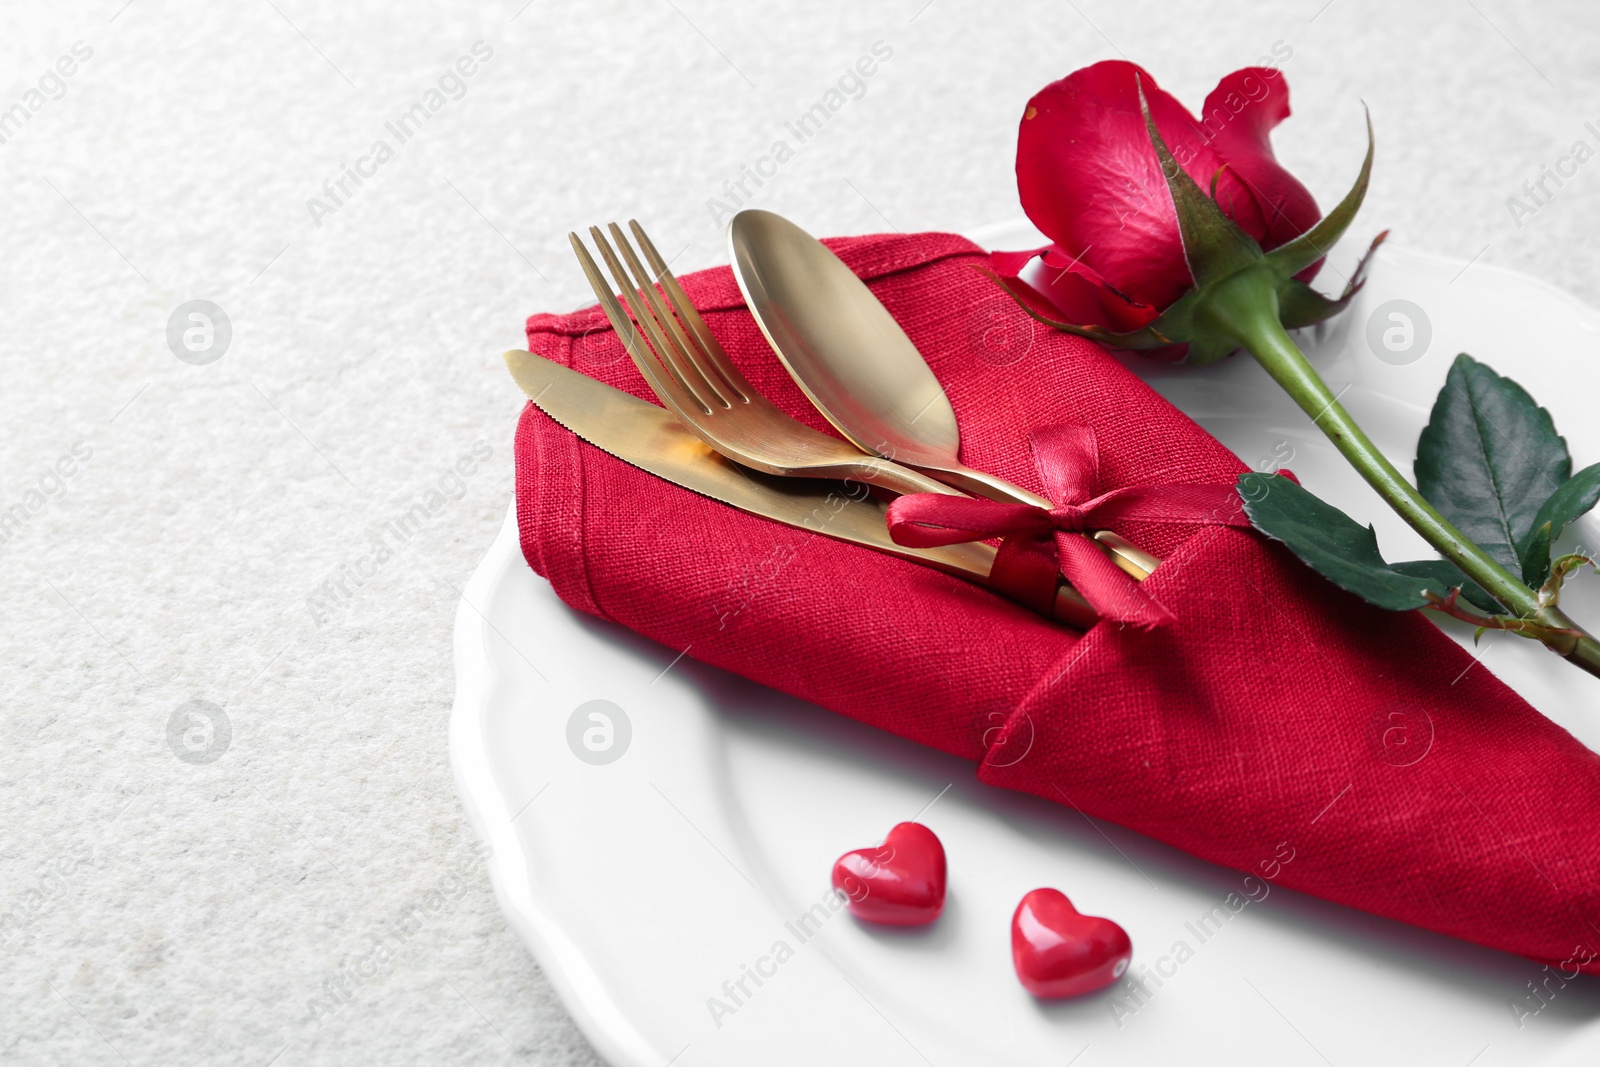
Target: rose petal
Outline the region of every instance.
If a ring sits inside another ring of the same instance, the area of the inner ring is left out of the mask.
[[[1159,315],[1159,308],[1133,301],[1108,284],[1099,274],[1078,258],[1068,256],[1058,247],[1052,246],[1045,250],[1041,260],[1043,269],[1041,277],[1029,281],[1065,312],[1069,306],[1084,306],[1086,312],[1095,316],[1082,323],[1092,322],[1106,326],[1118,332],[1129,332],[1145,326]]]
[[[1000,277],[1022,281],[1026,291],[1018,294],[1039,314],[1078,326],[1101,326],[1120,332],[1137,330],[1158,316],[1158,309],[1131,301],[1106,283],[1099,275],[1080,261],[1053,245],[1039,249],[1020,251],[997,251],[990,254],[991,266]]]
[[[1320,210],[1307,188],[1278,163],[1270,143],[1270,131],[1290,114],[1288,86],[1281,72],[1268,68],[1246,68],[1225,76],[1206,99],[1200,119],[1215,151],[1228,165],[1219,182],[1217,196],[1229,214],[1269,250],[1303,234],[1320,219]],[[1302,280],[1309,280],[1319,263],[1301,274]]]
[[[1045,252],[1051,245],[1038,248],[1018,251],[992,251],[989,256],[992,269],[1003,278],[1016,278],[1028,264]]]
[[[1113,315],[1129,303],[1165,308],[1192,284],[1168,190],[1150,142],[1137,97],[1140,83],[1161,136],[1187,174],[1208,192],[1215,176],[1217,201],[1240,226],[1270,249],[1300,234],[1321,218],[1316,203],[1304,186],[1277,163],[1268,134],[1289,112],[1287,87],[1279,71],[1251,67],[1226,76],[1206,100],[1203,125],[1137,65],[1123,61],[1107,61],[1082,69],[1042,90],[1029,103],[1019,130],[1017,173],[1022,204],[1031,221],[1069,258],[1075,257],[1128,299],[1111,302]],[[1316,266],[1301,274],[1303,281],[1315,273]]]
[[[1193,284],[1186,262],[1169,193],[1143,121],[1137,90],[1141,82],[1156,125],[1180,164],[1204,186],[1223,161],[1206,140],[1193,117],[1140,67],[1125,61],[1105,61],[1080,70],[1040,91],[1029,103],[1020,126],[1017,162],[1019,190],[1024,210],[1037,227],[1070,256],[1076,256],[1134,301],[1162,308]]]

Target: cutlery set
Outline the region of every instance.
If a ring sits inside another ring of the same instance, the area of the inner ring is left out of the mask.
[[[752,514],[927,565],[979,584],[987,584],[997,550],[981,542],[916,549],[894,543],[885,525],[886,504],[862,488],[868,485],[896,494],[970,495],[1049,508],[1049,500],[960,462],[957,420],[944,390],[915,346],[866,285],[823,244],[775,213],[746,209],[729,223],[728,238],[735,278],[763,334],[804,393],[846,440],[815,431],[770,403],[734,366],[638,222],[629,223],[635,245],[617,224],[588,233],[610,276],[610,282],[576,233],[569,235],[575,254],[608,320],[664,409],[525,350],[504,355],[516,383],[536,406],[578,436],[637,468]],[[1113,562],[1138,580],[1146,577],[1161,561],[1106,530],[1091,536]],[[1051,612],[1052,618],[1086,629],[1098,616],[1081,594],[1062,579]]]

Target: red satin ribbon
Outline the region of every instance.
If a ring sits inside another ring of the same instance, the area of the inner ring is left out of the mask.
[[[1122,521],[1249,526],[1234,484],[1177,484],[1125,487],[1098,495],[1098,453],[1094,431],[1084,426],[1060,426],[1036,432],[1029,437],[1035,462],[1048,498],[1056,502],[1052,508],[927,493],[900,497],[888,507],[887,526],[895,543],[912,547],[932,547],[1001,537],[1002,541],[990,577],[992,586],[1047,616],[1054,605],[1058,575],[1064,575],[1104,619],[1150,628],[1173,618],[1168,611],[1135,580],[1115,565],[1085,533]]]

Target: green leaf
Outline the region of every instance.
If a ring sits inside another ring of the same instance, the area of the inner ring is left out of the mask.
[[[1420,608],[1430,603],[1428,592],[1443,598],[1452,586],[1431,575],[1406,574],[1384,563],[1373,532],[1286,477],[1252,472],[1240,475],[1237,485],[1246,512],[1256,529],[1283,543],[1307,565],[1342,588],[1383,609],[1398,611]]]
[[[1463,598],[1476,607],[1489,614],[1501,614],[1506,610],[1485,590],[1476,582],[1467,577],[1453,562],[1441,559],[1399,562],[1389,565],[1391,569],[1400,573],[1433,580],[1446,589],[1461,588]]]
[[[1202,190],[1175,160],[1160,134],[1148,107],[1141,82],[1139,86],[1139,99],[1148,134],[1157,154],[1175,209],[1186,260],[1198,289],[1263,259],[1263,253],[1258,243],[1223,212],[1222,208]]]
[[[1309,231],[1266,254],[1266,259],[1275,269],[1280,277],[1291,277],[1325,256],[1343,235],[1358,212],[1368,188],[1375,147],[1375,140],[1369,111],[1366,117],[1368,144],[1366,156],[1355,184],[1342,200]]]
[[[1592,509],[1600,498],[1600,464],[1595,464],[1576,473],[1551,494],[1534,518],[1532,528],[1518,546],[1523,563],[1522,575],[1525,584],[1536,589],[1541,586],[1549,575],[1551,546],[1567,525]]]
[[[1570,477],[1571,463],[1565,441],[1556,432],[1551,417],[1520,386],[1463,353],[1452,366],[1418,442],[1415,470],[1419,492],[1463,533],[1514,574],[1524,571],[1519,549],[1535,532],[1535,521],[1542,506]]]

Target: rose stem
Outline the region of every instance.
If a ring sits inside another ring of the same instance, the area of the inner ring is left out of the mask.
[[[1222,283],[1204,309],[1197,309],[1211,327],[1246,349],[1305,412],[1388,505],[1442,555],[1515,614],[1548,630],[1537,639],[1587,672],[1600,676],[1600,644],[1554,605],[1541,605],[1537,595],[1450,523],[1401,475],[1345,410],[1280,323],[1275,289],[1266,273],[1247,269]]]

